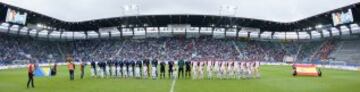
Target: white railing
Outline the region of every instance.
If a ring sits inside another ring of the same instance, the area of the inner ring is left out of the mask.
[[[247,38],[265,40],[310,40],[319,39],[331,37],[344,37],[351,36],[351,34],[360,34],[360,29],[358,24],[351,24],[348,26],[341,26],[341,29],[333,27],[326,29],[309,31],[309,33],[305,32],[296,32],[292,31],[284,32],[278,32],[266,31],[260,32],[259,30],[251,31],[243,27],[241,31],[233,28],[227,28],[231,30],[229,32],[222,27],[186,27],[180,30],[177,30],[166,27],[160,27],[158,33],[160,37],[168,37],[173,35],[177,35],[179,33],[185,33],[181,35],[191,35],[195,34],[206,35],[210,35],[217,38],[236,37],[243,38]],[[91,39],[106,38],[119,38],[119,36],[126,37],[141,38],[152,37],[146,35],[153,35],[154,31],[148,30],[150,31],[145,31],[146,27],[122,28],[122,31],[118,30],[117,28],[109,29],[105,31],[101,31],[97,32],[90,30],[86,31],[87,33],[86,35],[84,31],[77,32],[69,31],[63,31],[63,32],[56,30],[43,30],[31,29],[26,27],[15,25],[10,25],[6,23],[2,23],[0,26],[0,33],[5,33],[19,35],[29,35],[32,37],[41,39],[43,38],[48,39],[46,38],[57,40],[64,40],[68,41],[79,40]],[[310,39],[310,34],[313,37]],[[193,31],[187,31],[191,29]]]

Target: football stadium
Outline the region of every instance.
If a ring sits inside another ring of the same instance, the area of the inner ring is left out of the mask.
[[[360,92],[360,0],[0,0],[0,92]]]

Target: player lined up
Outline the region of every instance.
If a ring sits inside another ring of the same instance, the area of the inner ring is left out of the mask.
[[[256,61],[250,62],[228,61],[194,61],[196,62],[192,62],[192,70],[195,70],[191,73],[193,74],[192,79],[205,79],[205,72],[207,76],[206,78],[209,79],[243,79],[256,78],[260,78],[260,72],[259,70],[260,66],[260,62]],[[206,66],[206,70],[205,68]]]
[[[106,77],[114,77],[131,78],[135,78],[139,79],[144,78],[150,78],[155,79],[159,78],[161,79],[165,79],[167,73],[167,78],[182,78],[203,79],[238,79],[245,78],[243,79],[254,78],[259,78],[260,76],[259,70],[260,66],[260,63],[256,61],[250,62],[228,61],[188,61],[180,60],[176,62],[173,60],[165,62],[163,61],[159,62],[155,59],[152,60],[146,59],[144,60],[122,60],[116,61],[110,60],[106,62],[91,62],[91,76],[95,76],[103,78]]]

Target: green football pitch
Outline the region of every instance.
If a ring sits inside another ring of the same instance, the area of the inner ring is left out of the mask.
[[[261,72],[262,76],[260,79],[238,80],[202,80],[180,79],[177,80],[163,79],[154,80],[150,79],[132,79],[110,78],[91,78],[88,70],[84,79],[79,79],[79,71],[76,71],[75,76],[76,77],[74,81],[69,80],[68,72],[65,67],[60,67],[58,70],[58,75],[54,77],[39,77],[35,78],[35,88],[26,88],[27,77],[27,73],[26,69],[16,69],[0,70],[0,92],[360,92],[360,72],[356,71],[351,71],[328,69],[322,69],[323,77],[295,77],[291,76],[291,66],[261,66]]]

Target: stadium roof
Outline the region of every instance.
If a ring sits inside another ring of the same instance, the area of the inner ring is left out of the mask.
[[[68,30],[95,30],[102,27],[120,26],[121,24],[125,24],[139,25],[148,24],[151,26],[162,25],[162,26],[170,23],[177,24],[186,23],[194,25],[202,25],[200,26],[215,24],[216,26],[233,25],[237,25],[249,27],[261,28],[262,30],[279,31],[285,31],[314,26],[320,24],[331,24],[331,11],[346,8],[353,8],[354,16],[359,16],[359,0],[276,0],[227,0],[223,1],[215,0],[205,2],[200,0],[178,0],[174,1],[166,0],[119,0],[108,0],[105,2],[102,0],[59,0],[3,0],[0,2],[5,3],[5,7],[9,7],[18,8],[30,12],[29,16],[28,23],[40,23],[54,27],[67,29]],[[138,16],[134,16],[130,14],[126,14],[123,8],[128,5],[133,5],[135,4],[139,6],[138,12]],[[227,9],[220,9],[222,6],[236,8],[235,10]],[[357,17],[355,21],[359,20]]]
[[[114,17],[124,16],[124,6],[130,5],[134,5],[134,4],[139,6],[139,15],[155,15],[178,14],[186,14],[209,15],[219,15],[221,7],[237,8],[235,9],[222,9],[223,14],[227,12],[233,14],[238,17],[252,18],[280,22],[293,22],[331,10],[335,9],[356,3],[360,1],[360,0],[105,0],[107,1],[101,0],[2,0],[2,2],[12,5],[30,10],[53,17],[59,19],[66,21],[74,22],[105,18]]]

